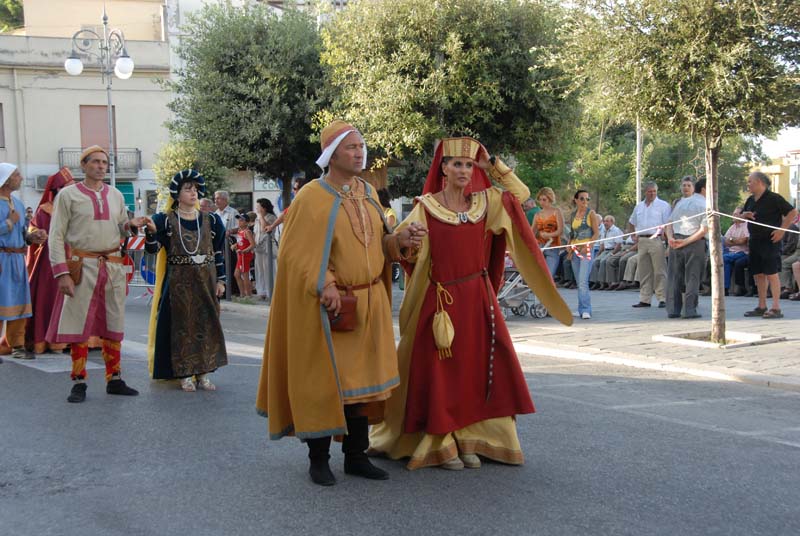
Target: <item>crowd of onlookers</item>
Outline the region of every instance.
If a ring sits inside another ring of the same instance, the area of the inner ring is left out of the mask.
[[[711,295],[711,272],[706,223],[705,181],[688,176],[681,179],[681,197],[672,203],[659,199],[657,185],[651,182],[644,185],[644,199],[636,205],[623,231],[613,215],[600,216],[589,208],[589,193],[581,189],[573,196],[571,213],[562,212],[556,205],[555,192],[550,188],[543,188],[523,205],[534,233],[544,252],[546,263],[555,282],[561,287],[579,290],[577,317],[592,318],[589,291],[610,291],[639,290],[639,301],[631,305],[635,308],[648,308],[654,294],[660,308],[665,308],[669,317],[698,318],[697,303],[698,295]],[[759,259],[757,268],[751,267],[751,236],[747,221],[757,221],[756,212],[741,206],[735,209],[733,215],[744,220],[733,219],[722,238],[725,294],[735,296],[754,296],[758,294],[758,286],[752,272],[769,274],[772,270]],[[788,228],[774,248],[758,257],[771,257],[777,248],[780,252],[779,269],[775,268],[780,285],[779,299],[800,301],[800,251],[798,247],[798,218],[790,215],[791,206],[769,190],[769,178],[755,172],[747,181],[760,193],[748,199],[748,204],[768,192],[761,202],[780,206],[780,216],[787,214],[796,219]],[[772,229],[756,227],[767,239],[755,241],[757,245],[772,242]],[[780,315],[780,308],[773,306],[774,313],[760,305],[757,316]],[[765,281],[765,298],[773,294],[770,284]]]

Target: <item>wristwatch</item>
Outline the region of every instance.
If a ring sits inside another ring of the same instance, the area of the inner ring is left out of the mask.
[[[489,158],[489,160],[490,164],[494,166],[496,162],[496,157],[495,155],[491,155]]]

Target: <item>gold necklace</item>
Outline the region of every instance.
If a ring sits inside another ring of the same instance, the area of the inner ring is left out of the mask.
[[[461,211],[452,209],[447,201],[447,195],[445,190],[442,190],[442,197],[444,206],[449,210],[458,214],[463,212],[467,212],[469,209],[469,204],[470,203],[466,202],[466,198],[462,198],[466,205],[465,210]]]

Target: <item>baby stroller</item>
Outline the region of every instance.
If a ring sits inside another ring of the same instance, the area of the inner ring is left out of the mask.
[[[499,304],[503,310],[504,318],[508,319],[511,313],[515,316],[525,316],[529,314],[534,318],[545,318],[548,314],[547,310],[542,303],[537,301],[535,295],[528,287],[508,254],[506,254],[505,261],[504,279],[505,281],[497,296]]]

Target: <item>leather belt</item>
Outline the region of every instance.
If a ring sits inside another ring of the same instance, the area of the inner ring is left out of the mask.
[[[435,281],[431,276],[430,280],[435,284],[438,283],[444,286],[449,286],[461,283],[484,276],[488,276],[488,271],[485,269],[481,270],[481,271],[456,279],[444,282],[439,282]]]
[[[95,252],[73,249],[72,248],[70,257],[89,258],[95,258],[100,260],[117,264],[124,264],[124,259],[120,256],[109,256],[113,253],[118,253],[120,248],[114,248],[106,251]]]
[[[358,290],[369,288],[374,285],[378,283],[382,280],[382,276],[375,277],[375,279],[368,283],[356,285],[336,285],[337,289],[349,291]]]
[[[25,254],[27,253],[28,249],[27,247],[16,248],[8,247],[0,247],[0,252],[4,253]]]

